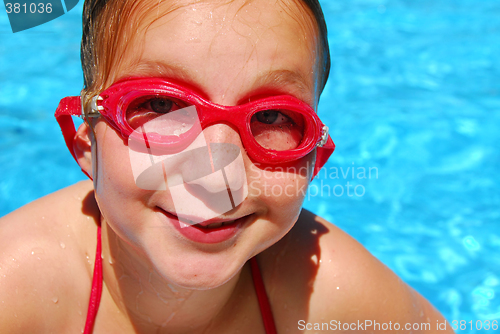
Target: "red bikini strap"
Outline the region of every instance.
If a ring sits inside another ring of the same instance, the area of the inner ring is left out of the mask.
[[[88,309],[86,322],[85,325],[84,334],[91,334],[92,332],[95,320],[99,306],[102,292],[103,280],[103,276],[101,252],[101,226],[97,226],[97,245],[95,261],[93,276],[92,286]]]
[[[260,308],[261,314],[265,329],[266,334],[275,334],[277,333],[273,317],[271,308],[268,300],[267,295],[260,271],[259,266],[255,257],[250,259],[251,272],[254,284],[257,295]]]

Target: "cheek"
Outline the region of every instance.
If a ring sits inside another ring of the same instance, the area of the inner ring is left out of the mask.
[[[98,184],[96,192],[103,195],[112,192],[118,192],[124,194],[128,192],[127,190],[134,184],[127,147],[121,138],[113,129],[101,123],[96,129],[97,137],[97,180]]]
[[[297,217],[301,210],[302,204],[306,194],[312,172],[315,153],[314,152],[294,163],[286,166],[276,166],[272,168],[268,167],[261,169],[254,167],[251,174],[250,181],[250,190],[253,195],[259,198],[260,201],[264,203],[268,209],[268,214],[280,221],[284,218],[288,221]]]
[[[94,177],[96,198],[103,215],[109,222],[118,221],[122,222],[127,221],[135,221],[129,218],[135,217],[140,214],[140,208],[144,207],[147,201],[146,192],[138,188],[135,184],[130,163],[128,148],[123,142],[122,138],[111,128],[110,128],[102,122],[96,127],[97,140],[96,164],[97,178]]]

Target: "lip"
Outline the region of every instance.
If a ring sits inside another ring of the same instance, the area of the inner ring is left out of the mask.
[[[209,244],[221,243],[230,239],[238,233],[250,215],[231,219],[226,219],[214,218],[195,225],[185,225],[181,228],[181,223],[185,224],[184,220],[190,220],[194,221],[201,220],[197,217],[184,216],[180,218],[169,212],[162,209],[160,210],[167,218],[168,222],[172,224],[179,233],[184,237],[192,241],[200,243]],[[208,225],[222,222],[233,222],[230,224],[214,228],[203,228]]]

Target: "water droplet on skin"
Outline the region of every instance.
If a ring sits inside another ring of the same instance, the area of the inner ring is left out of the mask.
[[[338,285],[337,287],[337,291],[339,289]]]
[[[317,234],[317,230],[315,229],[313,230],[311,230],[311,234],[317,235],[315,234]]]
[[[311,260],[317,265],[318,264],[318,260],[316,255],[312,255],[314,256],[311,256]]]
[[[114,264],[113,259],[110,257],[108,260],[109,264],[112,265]]]
[[[57,297],[53,297],[52,300],[52,302],[56,304],[57,302],[58,304],[58,298]]]
[[[44,252],[44,250],[43,249],[39,247],[36,247],[31,250],[31,255],[39,254],[43,254]]]
[[[63,249],[65,249],[66,246],[65,245],[63,242],[60,242],[60,247]]]

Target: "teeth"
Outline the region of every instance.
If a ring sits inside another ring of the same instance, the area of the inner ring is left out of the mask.
[[[181,222],[183,221],[179,221],[180,227],[183,228],[189,227],[191,225]]]
[[[213,223],[206,226],[203,227],[205,228],[217,228],[223,226],[225,226],[234,222],[235,221],[226,221],[228,222],[223,222]]]
[[[215,223],[205,226],[208,228],[216,228],[221,226],[224,224],[221,222],[217,223]]]

